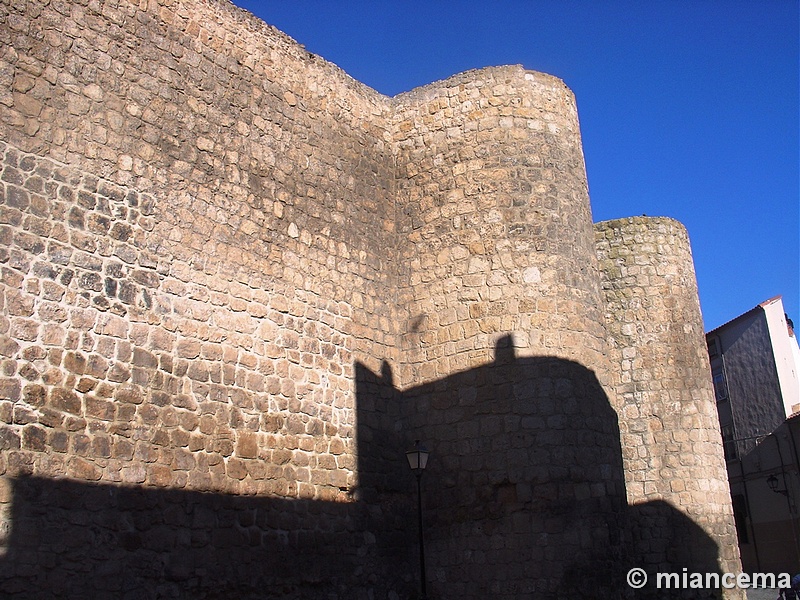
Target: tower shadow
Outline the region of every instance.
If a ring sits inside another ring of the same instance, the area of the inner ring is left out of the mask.
[[[624,580],[629,567],[639,566],[650,572],[716,572],[718,548],[696,524],[663,501],[628,507],[617,417],[593,372],[577,363],[553,357],[517,358],[507,338],[500,340],[494,362],[406,390],[397,389],[388,364],[378,374],[356,363],[358,485],[348,502],[233,495],[99,484],[25,476],[12,477],[5,554],[0,556],[0,589],[5,599],[192,599],[414,599],[418,588],[415,482],[403,452],[419,438],[433,451],[423,482],[430,599],[435,600],[474,598],[555,600],[567,596],[589,599],[632,598],[716,598],[715,590],[632,590]]]
[[[164,598],[224,600],[287,599],[365,597],[369,592],[385,598],[390,591],[404,590],[402,579],[394,581],[395,564],[388,573],[376,550],[369,506],[359,502],[343,503],[192,492],[138,487],[122,487],[34,477],[16,477],[12,483],[11,529],[4,556],[0,557],[0,598],[43,600],[52,598],[146,600]]]
[[[719,590],[656,589],[656,572],[718,572],[718,547],[698,525],[663,500],[628,507],[618,417],[593,372],[578,363],[554,357],[516,357],[509,337],[499,339],[494,362],[402,391],[395,389],[390,370],[385,365],[380,376],[357,364],[357,389],[359,426],[360,484],[370,502],[387,507],[384,514],[402,514],[414,521],[408,503],[413,499],[414,482],[402,452],[418,439],[426,442],[432,454],[423,479],[430,597],[435,599],[492,597],[498,599],[579,597],[586,599],[632,598],[719,598]],[[649,585],[634,591],[625,578],[631,567],[641,567],[651,576]]]

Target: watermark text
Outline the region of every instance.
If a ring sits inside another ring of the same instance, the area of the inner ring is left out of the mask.
[[[771,588],[788,589],[791,585],[791,576],[787,573],[774,574],[754,573],[703,573],[689,572],[686,567],[679,573],[656,573],[654,577],[656,589],[730,589]],[[627,583],[631,588],[638,589],[645,587],[651,578],[643,568],[633,568],[627,574]]]

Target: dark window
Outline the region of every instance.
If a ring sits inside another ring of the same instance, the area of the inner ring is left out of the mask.
[[[738,452],[737,445],[735,441],[735,434],[733,425],[721,425],[721,429],[725,459],[728,460],[733,460],[738,458]]]
[[[712,359],[718,358],[720,355],[719,342],[718,338],[714,337],[715,338],[708,339],[707,342],[709,358]]]
[[[724,374],[721,369],[714,369],[712,372],[712,379],[717,402],[726,401],[728,397],[727,383]]]
[[[747,524],[748,511],[745,496],[741,494],[737,494],[732,496],[732,504],[736,529],[739,543],[749,543],[749,538]]]

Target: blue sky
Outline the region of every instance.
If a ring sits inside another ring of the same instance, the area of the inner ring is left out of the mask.
[[[594,221],[644,214],[677,218],[687,227],[691,238],[706,330],[714,328],[773,296],[782,295],[787,314],[800,326],[800,154],[799,2],[795,0],[493,0],[475,1],[397,0],[351,1],[317,0],[235,0],[240,5],[379,92],[390,96],[468,69],[513,63],[561,77],[577,96]]]

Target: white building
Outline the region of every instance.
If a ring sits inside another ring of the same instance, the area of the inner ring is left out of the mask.
[[[800,352],[792,323],[784,313],[781,297],[776,297],[762,303],[745,313],[706,334],[720,420],[727,458],[734,458],[748,452],[755,445],[756,438],[769,434],[800,408]]]
[[[785,315],[781,298],[775,297],[762,303],[738,317],[706,334],[726,458],[743,569],[750,572],[796,572],[800,566],[800,516],[797,511],[800,497],[800,352],[792,321]]]

